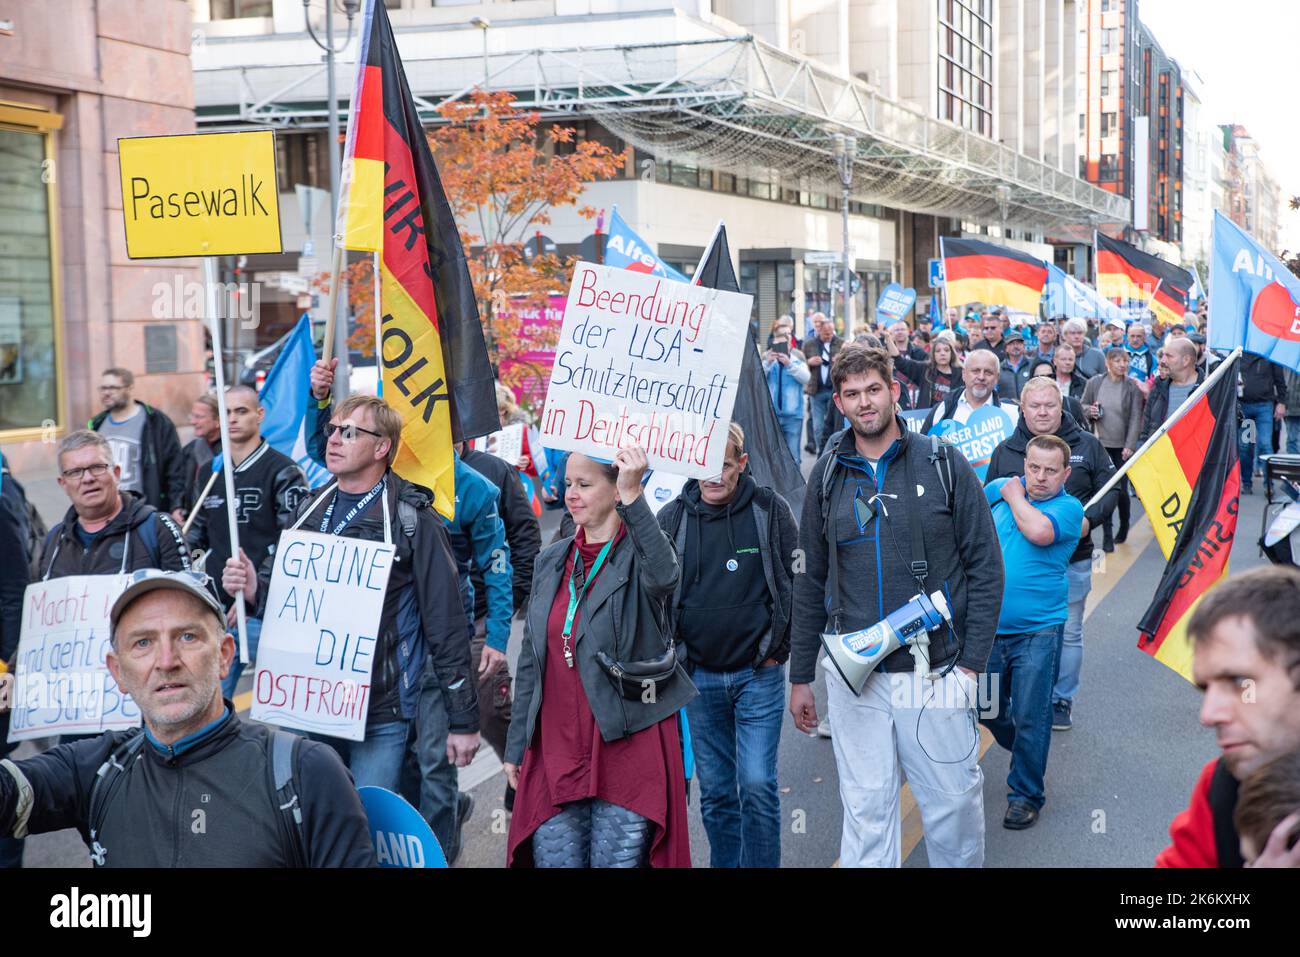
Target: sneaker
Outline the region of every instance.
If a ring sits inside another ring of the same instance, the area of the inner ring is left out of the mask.
[[[1052,712],[1052,731],[1058,731],[1070,730],[1072,728],[1071,705],[1069,701],[1062,700],[1053,703]]]
[[[1038,810],[1025,802],[1011,801],[1003,820],[1003,825],[1005,829],[1020,830],[1030,828],[1035,824],[1038,818]]]
[[[832,737],[832,731],[828,716],[820,721],[816,729],[816,736],[828,739]]]

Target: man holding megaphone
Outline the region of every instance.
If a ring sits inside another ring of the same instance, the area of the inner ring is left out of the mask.
[[[811,473],[799,531],[807,567],[795,576],[790,668],[790,708],[799,729],[810,734],[819,723],[811,687],[819,645],[828,649],[826,682],[842,803],[841,866],[901,866],[900,770],[905,773],[922,814],[929,863],[933,866],[982,866],[984,854],[984,818],[976,723],[977,673],[983,670],[993,643],[1003,591],[1003,565],[990,512],[975,471],[961,456],[932,437],[909,433],[895,409],[900,391],[886,352],[854,344],[845,347],[832,363],[833,400],[851,427],[833,438]]]

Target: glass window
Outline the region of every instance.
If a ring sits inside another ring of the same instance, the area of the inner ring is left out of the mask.
[[[0,261],[0,430],[36,428],[58,420],[58,403],[50,205],[51,190],[45,181],[47,133],[0,128],[0,244],[8,253]]]
[[[210,0],[210,19],[214,21],[219,20],[250,17],[272,17],[273,0]]]
[[[1117,134],[1117,113],[1113,112],[1109,112],[1101,114],[1101,136],[1106,137]]]
[[[1103,182],[1114,182],[1118,177],[1118,159],[1116,154],[1102,154],[1100,158],[1099,167],[1099,180]]]

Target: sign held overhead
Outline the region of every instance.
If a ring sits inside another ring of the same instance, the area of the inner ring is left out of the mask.
[[[273,131],[257,131],[122,138],[118,140],[123,209],[128,256],[132,259],[282,252]]]

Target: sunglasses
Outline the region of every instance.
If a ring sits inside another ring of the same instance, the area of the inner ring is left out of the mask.
[[[378,439],[384,438],[381,434],[349,423],[342,424],[328,423],[323,428],[324,434],[327,440],[333,437],[335,433],[342,432],[343,440],[354,440],[357,432],[366,434]]]

